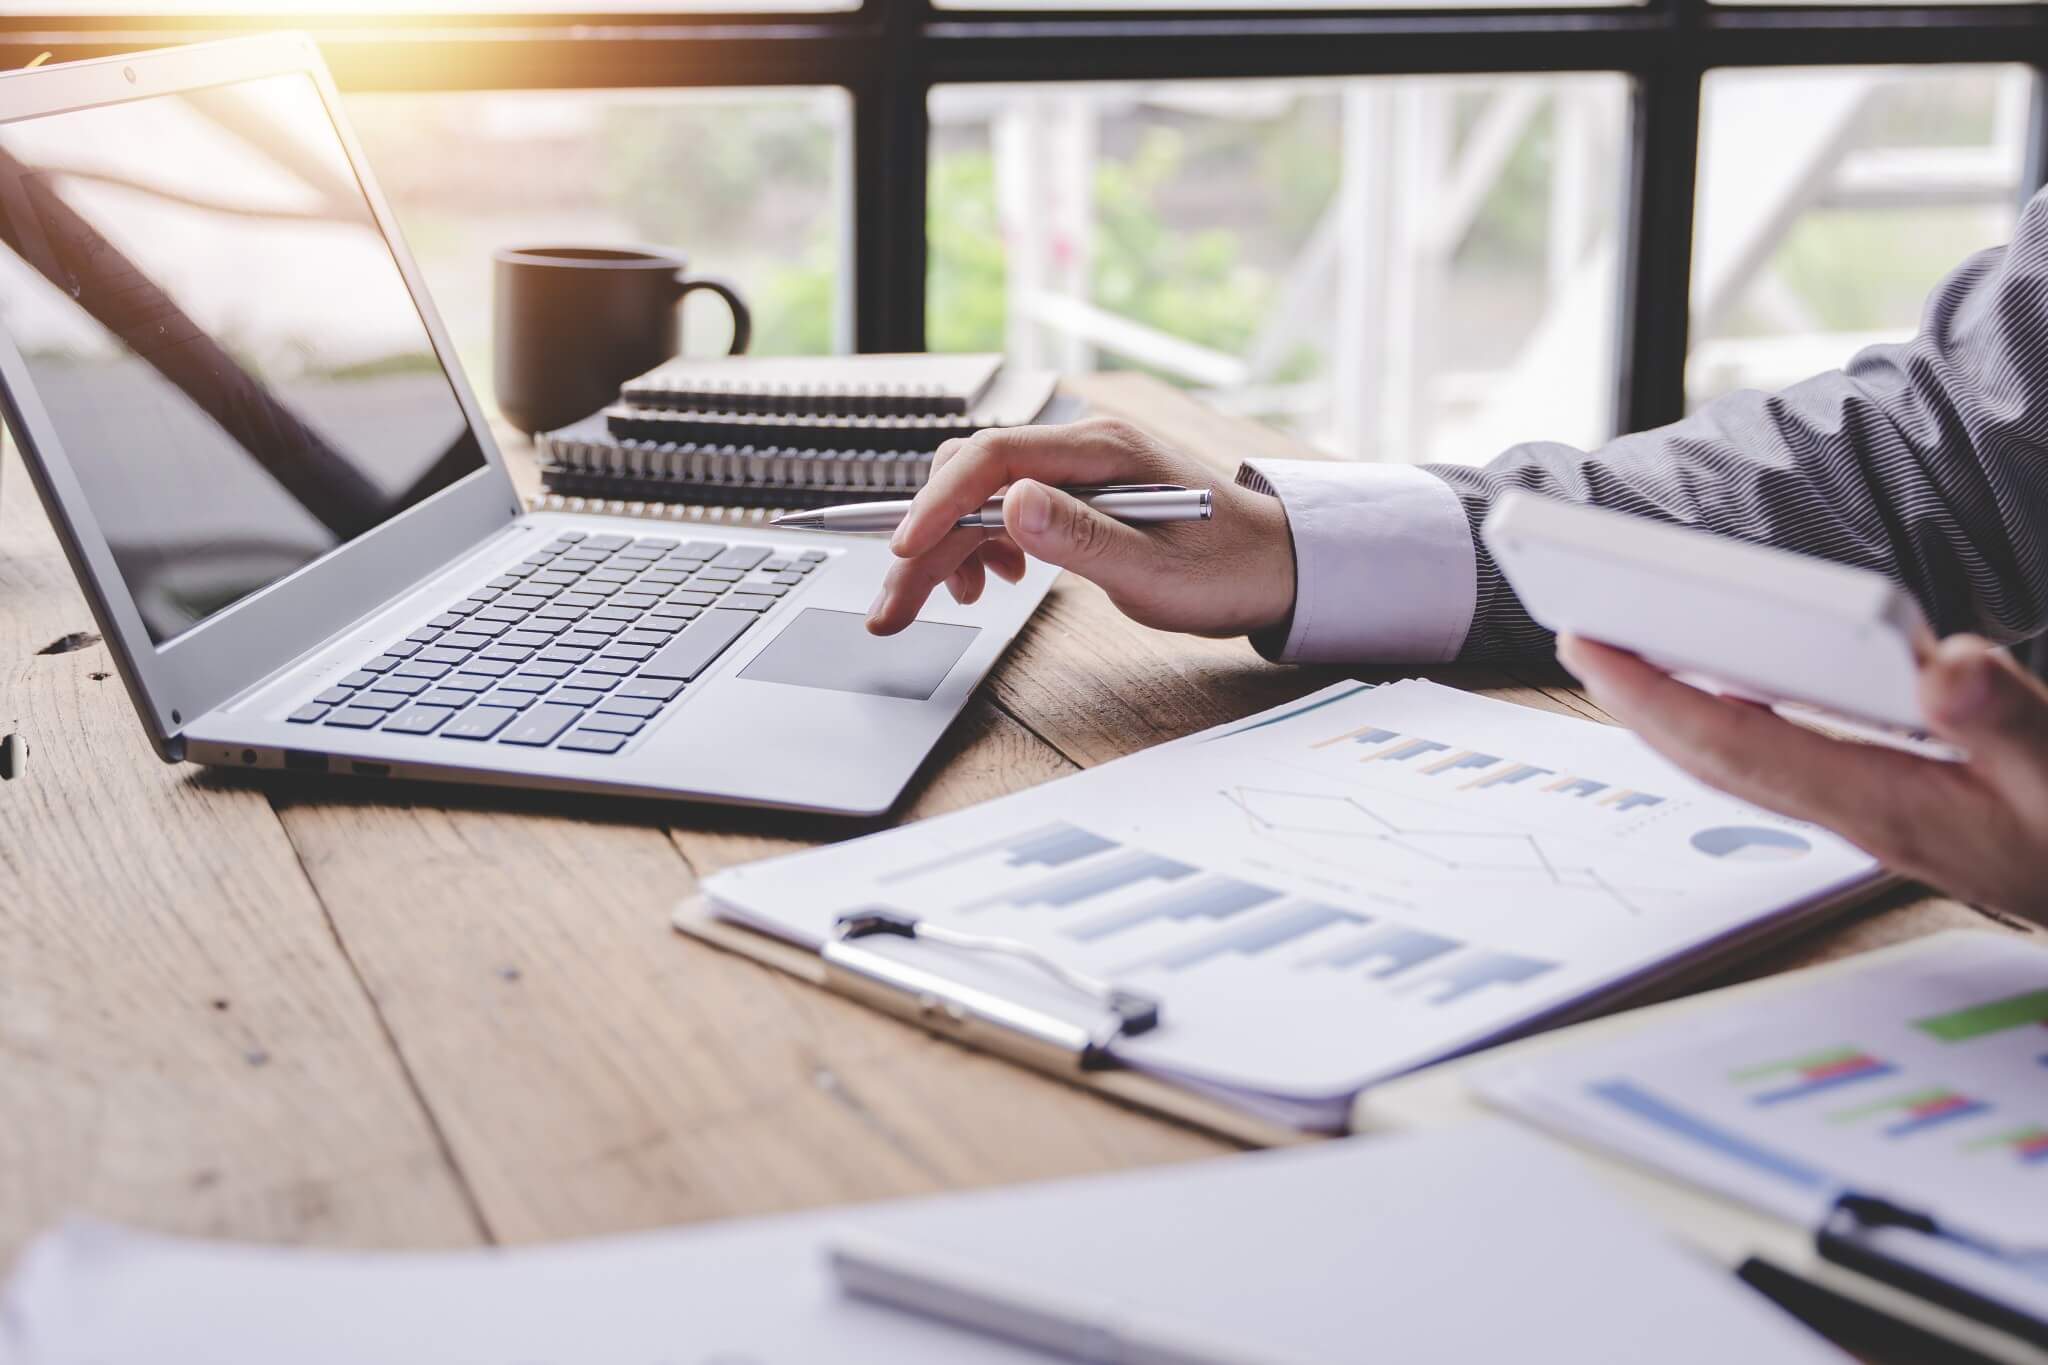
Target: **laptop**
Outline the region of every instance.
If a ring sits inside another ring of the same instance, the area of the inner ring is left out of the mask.
[[[972,608],[938,600],[902,636],[871,638],[862,619],[891,559],[884,544],[794,532],[526,510],[311,40],[287,34],[0,75],[0,404],[151,740],[165,761],[580,790],[865,815],[887,811],[1042,598],[1056,571],[1036,564],[1019,586],[995,582]]]

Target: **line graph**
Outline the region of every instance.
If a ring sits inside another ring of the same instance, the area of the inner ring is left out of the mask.
[[[1487,830],[1466,826],[1411,823],[1387,816],[1357,796],[1238,785],[1220,789],[1218,794],[1241,812],[1254,835],[1283,845],[1298,855],[1356,869],[1364,863],[1375,877],[1410,886],[1492,882],[1506,886],[1547,888],[1586,896],[1633,919],[1649,912],[1652,901],[1683,896],[1675,889],[1625,885],[1609,879],[1597,868],[1554,855],[1543,836],[1515,829]]]

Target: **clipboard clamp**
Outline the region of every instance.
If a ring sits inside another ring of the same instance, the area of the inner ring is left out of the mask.
[[[1160,1025],[1160,1004],[1156,999],[1063,964],[1017,939],[955,931],[894,909],[871,907],[839,916],[821,952],[829,980],[837,989],[867,1004],[941,1034],[1042,1067],[1093,1070],[1118,1065],[1109,1050],[1118,1039],[1140,1035]],[[983,987],[950,980],[929,968],[876,950],[865,941],[881,937],[903,938],[963,952],[996,955],[1031,966],[1101,1010],[1098,1020],[1086,1024],[1003,996]]]

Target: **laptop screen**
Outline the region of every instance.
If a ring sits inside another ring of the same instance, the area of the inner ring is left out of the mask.
[[[12,336],[151,637],[160,646],[481,468],[485,459],[311,77],[294,74],[0,124],[0,325]]]

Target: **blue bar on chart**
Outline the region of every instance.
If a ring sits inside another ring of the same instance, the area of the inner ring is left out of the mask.
[[[1366,761],[1383,761],[1404,762],[1428,753],[1446,751],[1450,747],[1446,744],[1426,739],[1412,739],[1381,753],[1369,756]]]
[[[1115,841],[1063,821],[1050,824],[920,864],[882,874],[878,880],[884,883],[906,880],[964,864],[997,853],[1005,854],[1004,865],[1011,868],[1043,867],[1056,868],[1117,848]]]
[[[1367,726],[1338,735],[1326,740],[1319,741],[1309,747],[1316,749],[1344,743],[1352,743],[1369,746],[1384,743],[1398,737],[1398,732],[1376,727]]]
[[[1599,804],[1613,808],[1618,813],[1624,813],[1639,808],[1653,807],[1663,803],[1664,797],[1628,789],[1619,789],[1602,798]]]
[[[1493,773],[1466,784],[1466,789],[1516,784],[1533,777],[1550,775],[1553,770],[1530,764],[1516,764],[1499,772]]]
[[[1217,877],[1183,888],[1178,888],[1066,930],[1069,936],[1083,942],[1093,942],[1150,922],[1163,920],[1183,922],[1196,919],[1221,920],[1280,897],[1282,893],[1264,886],[1225,877]]]
[[[1560,793],[1577,797],[1591,796],[1607,789],[1609,784],[1586,778],[1564,777],[1542,789],[1546,792]]]
[[[1391,977],[1464,946],[1461,941],[1396,924],[1384,924],[1348,944],[1314,956],[1299,965],[1304,967],[1319,966],[1343,971],[1369,962],[1377,964],[1368,974],[1378,978]]]
[[[1368,916],[1316,903],[1302,903],[1283,907],[1242,925],[1134,964],[1126,970],[1153,968],[1179,972],[1227,954],[1256,957],[1334,925],[1348,923],[1363,926],[1371,921]]]
[[[1454,753],[1448,757],[1426,765],[1421,769],[1425,775],[1434,776],[1444,773],[1489,768],[1502,761],[1498,756],[1469,750]]]
[[[1476,951],[1454,963],[1416,981],[1410,989],[1419,994],[1426,994],[1433,1005],[1443,1006],[1490,986],[1516,984],[1530,980],[1553,969],[1557,964],[1500,952]]]
[[[1197,873],[1196,867],[1140,849],[1124,849],[1113,856],[964,905],[962,909],[973,910],[1005,902],[1018,909],[1039,905],[1062,909],[1151,880],[1172,881]]]

